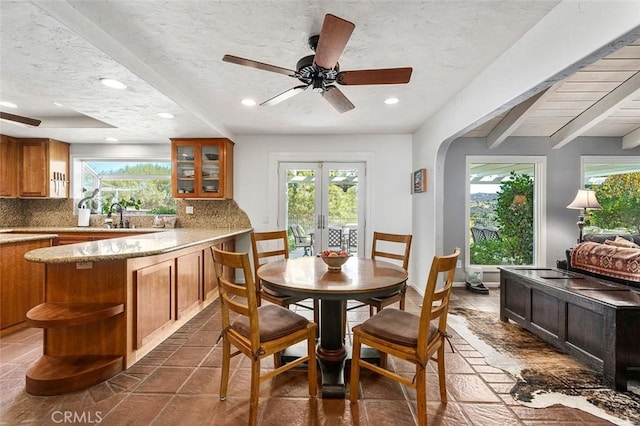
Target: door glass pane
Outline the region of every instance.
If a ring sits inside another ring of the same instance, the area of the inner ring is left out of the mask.
[[[531,163],[471,163],[469,169],[469,234],[469,264],[474,265],[534,265],[534,232],[535,228],[534,205],[535,164]]]
[[[328,169],[328,228],[327,245],[330,250],[344,250],[353,253],[357,253],[358,241],[358,168],[336,168]]]
[[[306,169],[292,169],[286,168],[286,206],[290,254],[291,257],[296,257],[313,254],[313,246],[315,234],[316,202],[316,174],[315,169],[310,168]]]

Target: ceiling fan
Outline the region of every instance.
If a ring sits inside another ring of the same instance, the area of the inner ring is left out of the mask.
[[[41,124],[41,120],[36,119],[17,115],[3,112],[0,112],[0,119],[11,121],[32,126],[38,126]]]
[[[281,74],[296,78],[303,83],[273,97],[261,103],[260,105],[275,105],[311,87],[313,91],[320,93],[338,112],[343,113],[356,108],[335,84],[347,85],[405,84],[409,82],[412,71],[411,67],[399,68],[341,71],[338,62],[355,27],[353,23],[328,13],[324,19],[320,34],[309,38],[309,45],[316,54],[303,57],[297,63],[296,70],[288,69],[231,55],[224,55],[223,61]]]

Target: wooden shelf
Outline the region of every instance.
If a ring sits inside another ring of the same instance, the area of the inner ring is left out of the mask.
[[[60,356],[44,355],[27,370],[25,388],[26,392],[32,395],[57,395],[80,390],[101,382],[109,378],[123,370],[123,356],[102,356],[94,355]]]
[[[48,328],[71,327],[94,322],[118,315],[124,312],[124,304],[120,303],[42,303],[29,310],[26,315],[28,324],[33,327],[44,328]]]

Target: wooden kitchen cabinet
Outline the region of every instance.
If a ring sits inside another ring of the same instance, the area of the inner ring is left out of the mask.
[[[0,135],[0,197],[16,198],[18,194],[17,180],[18,170],[18,145],[16,139],[4,135]]]
[[[233,199],[233,151],[234,143],[227,138],[189,138],[187,139],[172,139],[172,194],[173,198],[228,199]]]
[[[18,196],[26,198],[69,198],[69,144],[64,142],[51,139],[35,138],[28,139],[19,139],[18,150],[19,155],[18,186]]]
[[[179,319],[183,318],[185,314],[200,303],[200,291],[202,279],[201,275],[202,269],[202,259],[203,251],[199,251],[182,256],[176,258],[176,318]]]
[[[32,264],[24,259],[25,253],[35,249],[51,246],[52,239],[43,239],[41,240],[16,242],[5,244],[0,244],[0,257],[2,261],[0,265],[0,335],[10,333],[26,326],[26,313],[33,307],[43,302],[43,293],[45,277],[45,268],[43,264]]]
[[[218,297],[218,288],[217,275],[215,270],[215,266],[211,249],[209,247],[203,251],[203,268],[202,291],[202,300],[207,301],[212,300]],[[235,252],[235,238],[230,238],[216,243],[215,247],[221,250]],[[228,279],[234,279],[235,270],[226,266],[223,272]]]

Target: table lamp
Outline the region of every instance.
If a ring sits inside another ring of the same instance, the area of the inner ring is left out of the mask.
[[[583,238],[583,229],[585,225],[585,221],[586,209],[602,209],[596,198],[594,190],[579,189],[575,199],[566,207],[572,209],[577,209],[581,210],[577,224],[579,231],[579,236],[578,243],[581,243]]]

